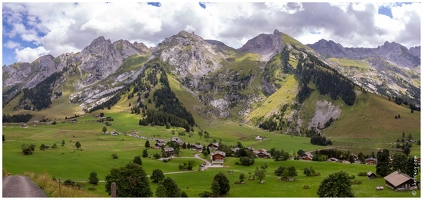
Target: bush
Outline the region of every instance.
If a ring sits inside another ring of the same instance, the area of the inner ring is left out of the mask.
[[[308,185],[304,185],[303,188],[306,189],[310,189],[310,186]]]
[[[358,185],[362,184],[362,182],[358,180],[354,180],[353,183],[354,184]]]
[[[359,171],[358,176],[367,176],[367,173],[365,172],[360,172]]]
[[[75,186],[75,182],[70,179],[65,180],[63,183],[65,186]]]
[[[112,154],[112,158],[114,159],[118,159],[118,155],[116,154]]]

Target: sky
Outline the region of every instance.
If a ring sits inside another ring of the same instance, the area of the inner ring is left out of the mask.
[[[405,3],[387,2],[349,2],[345,3],[325,2],[290,3],[277,1],[251,2],[172,2],[168,1],[156,2],[113,2],[64,2],[58,3],[2,2],[2,66],[17,62],[31,62],[43,55],[51,54],[55,57],[68,52],[78,52],[91,43],[96,37],[103,36],[113,42],[122,39],[132,42],[141,42],[150,47],[155,46],[166,38],[176,34],[182,30],[193,32],[205,39],[211,39],[220,41],[234,48],[239,48],[249,40],[262,33],[270,34],[276,29],[295,38],[304,44],[314,43],[321,39],[331,40],[346,47],[364,47],[375,48],[382,45],[385,41],[400,43],[408,48],[421,45],[421,18],[422,2]]]

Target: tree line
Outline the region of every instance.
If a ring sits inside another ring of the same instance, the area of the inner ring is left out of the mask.
[[[17,114],[15,115],[3,114],[3,117],[2,122],[5,123],[19,123],[23,122],[25,123],[29,121],[33,116],[33,115],[28,113],[26,114]]]

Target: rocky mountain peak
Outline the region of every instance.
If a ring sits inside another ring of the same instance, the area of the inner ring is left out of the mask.
[[[316,43],[307,45],[308,46],[316,50],[321,54],[326,55],[332,55],[335,57],[341,57],[343,58],[348,57],[347,53],[345,49],[342,45],[331,40],[328,41],[324,39],[322,39],[317,42]]]
[[[247,43],[242,46],[239,50],[242,52],[248,52],[257,53],[262,55],[262,59],[263,61],[267,61],[273,56],[278,53],[282,51],[284,45],[281,39],[283,33],[282,33],[276,29],[275,29],[273,33],[274,34],[261,34],[247,41]]]

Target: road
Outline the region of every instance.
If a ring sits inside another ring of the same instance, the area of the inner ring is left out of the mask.
[[[33,183],[31,179],[25,176],[7,176],[3,178],[3,197],[47,197],[43,190]]]

